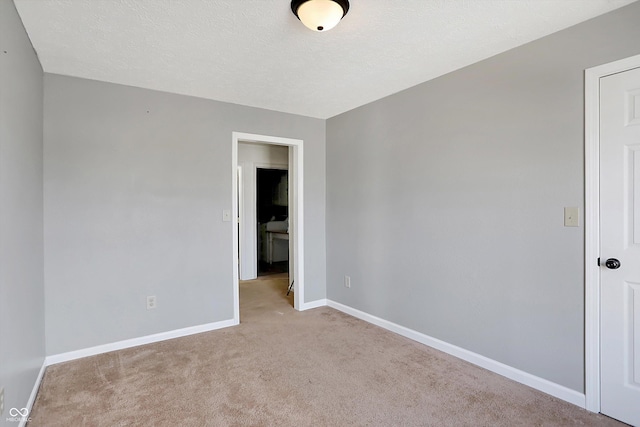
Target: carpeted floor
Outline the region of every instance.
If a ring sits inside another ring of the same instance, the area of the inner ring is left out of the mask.
[[[329,308],[325,307],[303,312],[292,310],[292,297],[286,298],[287,280],[285,274],[241,283],[241,322],[239,326],[114,352],[52,366],[47,369],[31,415],[29,426],[400,426],[495,426],[622,425],[613,420],[592,413]]]

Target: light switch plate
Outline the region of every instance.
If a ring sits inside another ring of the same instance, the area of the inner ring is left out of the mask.
[[[223,210],[223,221],[226,222],[230,222],[231,220],[231,211],[229,210]]]
[[[579,227],[579,207],[564,207],[564,227]]]

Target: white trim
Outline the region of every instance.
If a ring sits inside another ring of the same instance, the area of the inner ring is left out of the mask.
[[[232,282],[234,315],[233,319],[236,324],[240,324],[239,301],[239,266],[240,268],[239,250],[238,197],[238,181],[237,177],[238,157],[238,138],[235,132],[232,135],[232,185],[232,272]]]
[[[237,132],[232,132],[232,214],[233,220],[232,225],[232,276],[234,315],[234,319],[238,324],[240,320],[239,297],[238,246],[238,225],[237,182],[238,146],[238,142],[247,142],[289,146],[290,150],[289,181],[289,188],[293,187],[292,202],[289,207],[290,213],[289,223],[294,238],[290,240],[291,253],[294,260],[294,308],[300,311],[304,309],[304,197],[304,182],[303,141],[298,139],[285,138]]]
[[[585,395],[561,385],[533,375],[478,354],[405,327],[331,300],[327,300],[328,306],[375,325],[441,351],[518,382],[583,408],[585,407]]]
[[[26,405],[25,407],[28,409],[27,417],[22,417],[22,420],[20,422],[19,427],[23,427],[26,426],[29,416],[30,415],[38,393],[40,386],[42,380],[47,366],[48,366],[46,362],[46,357],[42,365],[37,377]]]
[[[599,177],[600,173],[599,164],[599,152],[600,142],[599,133],[600,79],[608,75],[614,74],[640,67],[640,54],[632,57],[591,68],[585,71],[585,223],[585,383],[586,409],[593,412],[600,412],[600,269],[595,262],[600,255],[600,224]]]
[[[121,341],[96,346],[84,349],[48,356],[45,361],[46,366],[52,365],[77,359],[138,346],[167,340],[210,331],[233,326],[239,324],[233,319],[227,320],[178,329]]]
[[[304,303],[301,309],[301,311],[327,306],[327,300],[325,299],[320,299],[318,300],[313,301],[306,303]]]
[[[238,214],[239,221],[240,223],[238,229],[238,263],[237,267],[239,276],[242,276],[243,262],[243,251],[245,250],[243,247],[243,243],[245,236],[245,222],[246,224],[244,199],[245,195],[244,188],[244,180],[245,180],[243,167],[241,165],[237,165],[237,174]],[[257,264],[255,277],[257,278]],[[257,254],[256,259],[257,261]]]

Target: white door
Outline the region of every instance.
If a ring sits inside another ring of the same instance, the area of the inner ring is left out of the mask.
[[[640,426],[640,67],[629,71],[604,77],[600,81],[600,148],[601,290],[601,413],[630,424]]]

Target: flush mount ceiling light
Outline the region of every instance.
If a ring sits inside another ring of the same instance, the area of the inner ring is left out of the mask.
[[[314,31],[321,32],[327,31],[336,26],[347,13],[349,9],[349,0],[292,0],[291,5],[292,11],[305,26]]]

